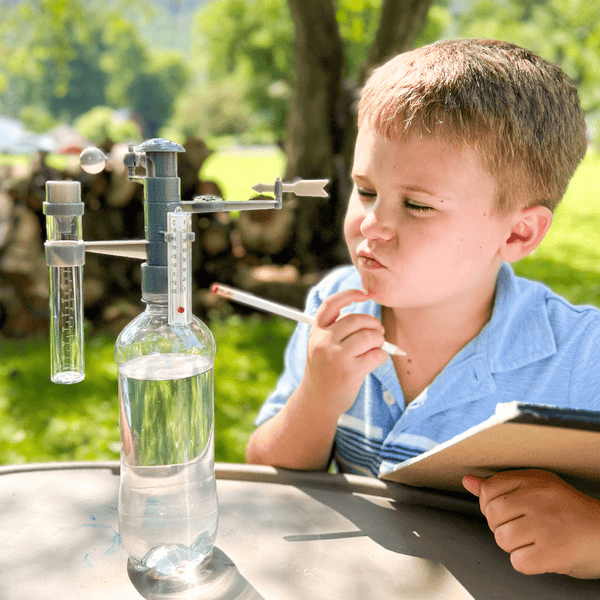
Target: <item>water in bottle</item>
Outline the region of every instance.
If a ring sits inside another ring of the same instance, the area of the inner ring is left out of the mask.
[[[214,470],[213,381],[212,361],[202,356],[183,354],[152,354],[127,361],[119,366],[119,391],[122,438],[121,478],[119,498],[119,525],[122,542],[134,567],[143,570],[152,569],[158,576],[175,576],[205,564],[211,557],[217,530],[218,511]]]

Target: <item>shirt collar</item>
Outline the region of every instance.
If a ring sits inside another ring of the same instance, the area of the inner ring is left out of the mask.
[[[514,370],[529,364],[549,357],[557,351],[555,337],[549,320],[546,301],[547,289],[543,285],[516,277],[512,268],[508,263],[503,263],[498,275],[493,312],[490,320],[481,331],[465,348],[472,345],[474,352],[487,354],[490,372],[504,372]]]

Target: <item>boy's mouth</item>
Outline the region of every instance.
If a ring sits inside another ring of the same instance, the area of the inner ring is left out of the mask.
[[[379,262],[375,257],[369,254],[364,252],[360,252],[357,256],[359,266],[368,269],[379,269],[384,268],[384,265]]]

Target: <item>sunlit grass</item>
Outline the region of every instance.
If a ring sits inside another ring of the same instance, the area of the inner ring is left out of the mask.
[[[118,458],[120,445],[118,418],[117,368],[113,360],[114,338],[100,337],[85,341],[86,379],[78,384],[64,386],[51,383],[49,376],[49,346],[46,339],[34,339],[23,341],[1,341],[0,351],[0,464],[76,460],[109,460]],[[217,461],[243,462],[247,440],[254,427],[253,423],[257,410],[274,386],[283,363],[283,350],[293,327],[292,323],[283,319],[243,318],[234,316],[210,324],[218,348],[214,368],[215,392],[215,451]]]
[[[249,199],[257,194],[251,189],[256,184],[261,183],[272,184],[277,177],[283,177],[285,166],[285,156],[282,151],[273,146],[249,150],[239,149],[230,149],[217,152],[207,159],[201,171],[201,177],[205,180],[214,180],[221,187],[224,199],[237,201]]]

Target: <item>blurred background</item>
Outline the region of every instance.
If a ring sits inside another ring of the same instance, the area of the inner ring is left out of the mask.
[[[185,145],[179,163],[183,199],[211,193],[232,201],[256,197],[250,188],[258,182],[272,183],[276,177],[330,178],[330,199],[285,199],[283,210],[194,217],[194,312],[212,328],[218,347],[215,365],[216,460],[241,462],[256,411],[275,384],[293,323],[228,304],[207,291],[215,280],[302,308],[307,290],[331,268],[348,261],[340,229],[350,188],[349,174],[355,133],[356,103],[362,83],[374,67],[399,52],[444,38],[493,37],[526,46],[561,66],[577,84],[588,125],[589,150],[557,212],[549,234],[535,253],[514,266],[518,274],[542,281],[574,303],[600,305],[599,181],[600,169],[600,4],[581,0],[138,0],[0,0],[0,464],[65,460],[105,460],[119,457],[116,369],[112,355],[116,335],[141,311],[139,261],[87,254],[84,275],[86,334],[86,381],[74,386],[56,386],[49,381],[48,311],[48,274],[44,256],[45,218],[42,212],[46,180],[79,179],[86,208],[83,224],[86,241],[143,238],[142,186],[127,182],[122,161],[127,143],[161,136]],[[102,148],[110,159],[106,171],[94,176],[83,173],[77,164],[80,151],[93,144]]]

